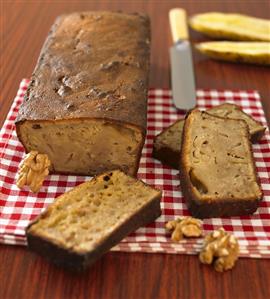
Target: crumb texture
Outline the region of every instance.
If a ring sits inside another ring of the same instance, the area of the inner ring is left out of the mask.
[[[243,120],[247,123],[249,131],[251,135],[255,134],[260,131],[264,131],[265,129],[260,123],[256,121],[250,116],[242,111],[239,106],[232,104],[228,103],[224,103],[224,104],[214,107],[206,111],[210,114],[221,117],[233,119],[239,119]]]
[[[161,192],[151,187],[144,184],[140,181],[126,175],[122,172],[116,171],[106,173],[78,186],[69,192],[62,195],[58,198],[55,201],[39,219],[38,221],[29,228],[28,233],[46,239],[63,248],[79,253],[89,252],[99,244],[103,242],[112,232],[124,223],[133,215],[156,198],[161,196]]]
[[[157,150],[158,150],[163,147],[168,147],[174,151],[181,153],[180,152],[181,145],[183,126],[184,128],[184,120],[177,120],[173,125],[166,129],[159,135],[155,138],[155,146]]]
[[[132,127],[126,127],[102,120],[70,120],[68,121],[30,122],[25,122],[21,131],[21,136],[28,151],[35,150],[47,154],[52,164],[52,172],[94,175],[109,170],[120,169],[131,175],[136,174],[138,163],[138,157],[140,156],[143,137],[139,129]]]
[[[247,199],[258,199],[261,195],[260,187],[257,182],[253,158],[250,146],[248,131],[245,121],[219,118],[197,110],[195,110],[188,116],[188,124],[185,133],[185,143],[183,147],[183,158],[184,170],[188,175],[194,193],[202,200]]]

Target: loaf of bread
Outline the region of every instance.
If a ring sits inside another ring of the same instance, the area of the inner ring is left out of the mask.
[[[180,119],[164,130],[160,133],[154,138],[153,153],[153,157],[159,160],[163,163],[168,165],[175,169],[179,169],[179,161],[181,144],[182,134],[184,124],[184,120]],[[262,126],[259,122],[255,121],[251,116],[242,111],[240,107],[234,104],[225,103],[207,110],[207,113],[218,116],[228,118],[245,120],[248,126],[251,137],[251,142],[258,142],[263,135],[266,128]]]
[[[180,158],[180,173],[181,189],[191,214],[195,217],[204,218],[243,215],[251,214],[255,212],[262,197],[262,193],[257,179],[255,166],[250,143],[248,127],[245,121],[218,117],[198,110],[194,110],[186,117],[182,138],[182,144]]]
[[[57,18],[43,47],[23,103],[20,108],[16,123],[17,134],[27,152],[34,150],[47,155],[52,163],[51,172],[92,175],[113,169],[121,169],[131,175],[136,175],[142,148],[145,140],[147,105],[148,82],[150,47],[150,24],[148,16],[136,14],[126,14],[114,12],[84,12],[64,15]]]
[[[76,187],[70,191],[58,197],[34,222],[30,224],[26,230],[27,239],[29,248],[59,265],[76,270],[84,268],[89,265],[115,245],[123,238],[136,229],[149,223],[154,221],[161,213],[160,207],[161,191],[155,189],[134,178],[129,176],[118,170],[116,170],[98,176]]]

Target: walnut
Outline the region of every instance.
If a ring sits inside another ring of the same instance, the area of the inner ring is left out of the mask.
[[[49,168],[51,164],[50,160],[46,154],[40,154],[36,151],[31,151],[31,152],[26,155],[26,156],[21,162],[19,166],[19,171],[17,180],[16,185],[21,189],[24,185],[28,185],[31,191],[35,193],[37,193],[40,189],[46,176],[47,176],[49,172]]]
[[[238,258],[239,250],[239,245],[237,240],[235,236],[226,232],[223,228],[209,233],[205,238],[203,248],[199,255],[200,261],[205,264],[211,264],[213,261],[215,270],[219,272],[223,272],[224,270],[228,270],[232,268]]]
[[[198,219],[190,217],[187,217],[183,218],[179,218],[175,220],[167,222],[165,226],[167,230],[172,231],[171,239],[174,241],[179,241],[184,237],[198,237],[202,235],[202,221]]]

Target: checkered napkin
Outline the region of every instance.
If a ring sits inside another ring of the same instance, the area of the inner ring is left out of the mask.
[[[179,185],[178,171],[164,165],[151,157],[153,139],[155,135],[183,115],[174,108],[171,101],[171,94],[169,90],[153,89],[149,91],[147,139],[142,154],[138,176],[147,183],[163,190],[162,209],[162,216],[153,223],[134,232],[111,250],[115,251],[181,253],[193,254],[199,251],[202,245],[202,238],[189,239],[176,243],[171,242],[170,237],[164,229],[165,222],[172,220],[179,216],[189,216]],[[29,83],[29,80],[23,80],[21,84],[17,95],[2,129],[0,137],[0,242],[8,244],[25,245],[26,243],[24,230],[28,223],[43,211],[56,197],[73,187],[89,179],[89,177],[77,176],[51,175],[46,179],[42,188],[38,194],[34,194],[26,190],[19,190],[15,184],[15,176],[17,172],[19,163],[24,155],[23,147],[16,137],[14,122],[25,92]],[[241,256],[261,258],[270,258],[270,138],[268,129],[259,144],[253,144],[253,150],[258,174],[264,196],[257,212],[251,216],[224,218],[216,218],[204,220],[203,228],[205,233],[221,227],[237,236],[240,244]],[[266,122],[259,95],[256,91],[236,91],[197,90],[197,97],[198,107],[204,109],[226,102],[234,103],[240,106],[249,114],[266,126]]]

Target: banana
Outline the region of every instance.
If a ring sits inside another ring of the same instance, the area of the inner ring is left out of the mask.
[[[196,45],[196,49],[197,49],[202,53],[210,57],[215,59],[228,61],[235,62],[239,62],[255,64],[270,65],[270,42],[235,42],[221,41],[219,42],[204,42]]]
[[[268,20],[257,18],[239,14],[230,14],[214,12],[209,12],[211,13],[197,14],[190,18],[189,24],[193,29],[211,37],[222,39],[249,41],[270,41],[270,21]]]

